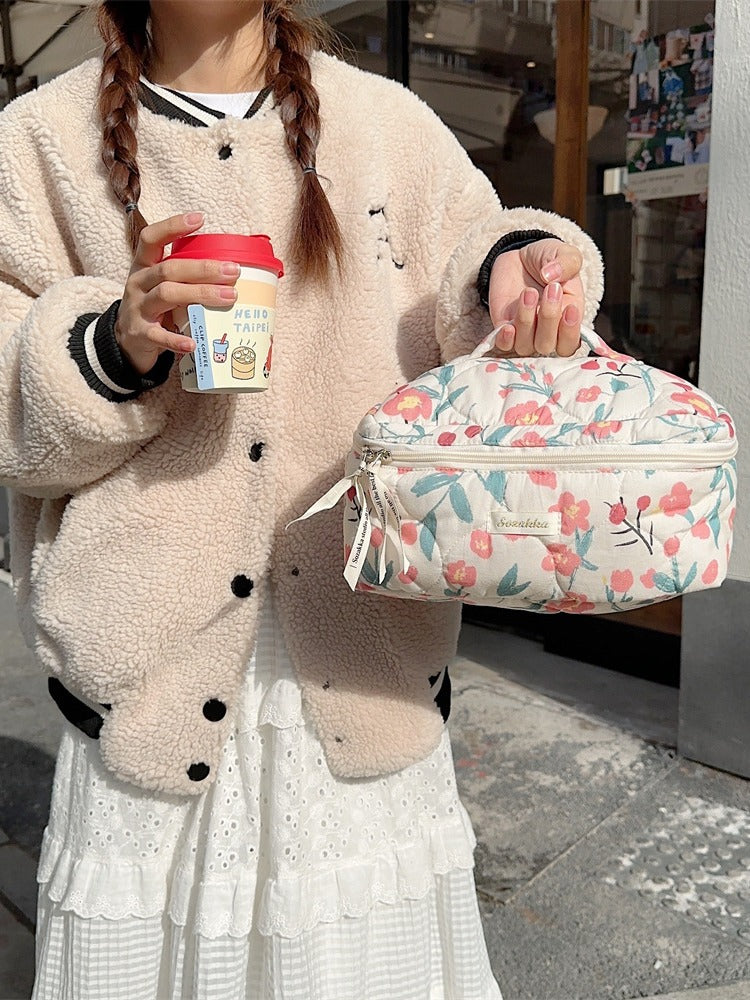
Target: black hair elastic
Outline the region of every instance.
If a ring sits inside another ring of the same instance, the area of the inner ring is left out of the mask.
[[[307,166],[302,169],[303,174],[311,172],[316,174],[317,176],[317,171],[315,167],[313,166]]]
[[[125,205],[124,208],[125,213],[129,213],[137,210],[138,206],[136,202],[130,202]]]

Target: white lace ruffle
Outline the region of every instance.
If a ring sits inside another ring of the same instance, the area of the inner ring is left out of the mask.
[[[224,747],[215,783],[205,795],[177,804],[116,780],[102,765],[96,744],[69,725],[64,728],[58,757],[48,826],[44,834],[37,877],[51,900],[82,917],[149,918],[166,912],[173,922],[207,938],[246,936],[254,925],[263,933],[293,937],[321,922],[368,913],[375,903],[426,897],[439,873],[473,868],[474,830],[458,796],[448,731],[430,757],[396,773],[357,782],[337,780],[328,769],[320,742],[304,716],[300,687],[274,625],[271,604],[264,608],[257,647],[248,670],[234,731]]]
[[[434,885],[434,876],[456,869],[472,869],[475,834],[463,807],[452,826],[443,825],[426,831],[421,841],[394,847],[391,854],[309,873],[300,877],[280,877],[266,881],[257,917],[259,933],[293,937],[321,922],[331,922],[343,916],[362,916],[378,902],[392,903],[400,899],[422,899]],[[42,849],[43,862],[36,879],[46,885],[46,894],[63,908],[85,918],[100,917],[115,920],[130,916],[148,918],[167,911],[174,924],[185,926],[190,918],[191,900],[197,882],[191,866],[179,866],[170,880],[169,871],[156,863],[124,864],[99,862],[90,857],[76,858],[62,843],[49,838],[45,832]],[[228,877],[201,879],[194,904],[193,927],[196,933],[208,938],[224,936],[243,937],[250,932],[255,906],[257,866],[236,866]]]

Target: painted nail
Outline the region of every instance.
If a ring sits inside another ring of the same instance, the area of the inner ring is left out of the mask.
[[[240,272],[240,265],[233,262],[226,262],[221,265],[220,271],[224,276],[237,276]]]
[[[537,292],[533,289],[526,289],[523,293],[523,304],[528,307],[535,305],[537,298]]]
[[[563,314],[563,320],[566,325],[575,326],[580,320],[578,308],[573,305],[569,305],[565,310]]]
[[[562,297],[562,287],[560,283],[554,281],[545,288],[548,301],[558,303]]]
[[[541,271],[541,275],[545,281],[550,282],[555,281],[561,278],[563,273],[561,265],[557,261],[553,261],[544,266]]]
[[[204,213],[200,212],[192,212],[188,213],[184,216],[185,224],[188,225],[196,225],[202,222],[204,218]]]

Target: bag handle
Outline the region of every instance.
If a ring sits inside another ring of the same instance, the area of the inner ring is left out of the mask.
[[[581,327],[581,340],[595,355],[618,361],[634,361],[635,359],[628,355],[613,350],[591,327]],[[505,322],[491,331],[468,356],[473,359],[481,357],[493,348],[496,336]]]

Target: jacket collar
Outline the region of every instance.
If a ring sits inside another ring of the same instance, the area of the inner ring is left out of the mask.
[[[226,117],[224,113],[203,105],[197,101],[168,88],[152,83],[141,75],[138,86],[138,96],[140,103],[153,113],[172,119],[178,120],[195,127],[207,127]],[[261,90],[244,116],[244,119],[250,119],[257,113],[272,92],[272,87],[268,86]]]

